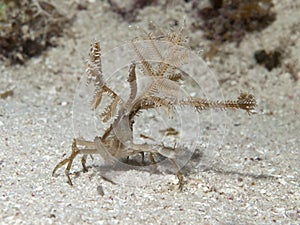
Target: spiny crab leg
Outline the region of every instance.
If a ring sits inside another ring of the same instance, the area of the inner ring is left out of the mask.
[[[83,172],[87,172],[88,171],[86,165],[86,159],[88,154],[94,154],[98,151],[97,150],[96,148],[86,149],[78,149],[77,146],[77,141],[79,140],[74,139],[72,145],[72,152],[70,156],[62,161],[56,165],[52,173],[52,176],[54,176],[55,172],[60,168],[66,164],[67,164],[67,166],[65,170],[65,173],[68,179],[68,183],[72,186],[73,185],[71,180],[70,178],[70,174],[69,174],[73,161],[76,157],[79,154],[83,154],[81,161],[83,168]],[[93,142],[84,142],[86,143],[90,143],[91,146]]]

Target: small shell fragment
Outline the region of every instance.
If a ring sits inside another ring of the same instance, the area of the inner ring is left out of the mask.
[[[104,196],[104,191],[102,185],[98,185],[97,187],[97,191],[99,195]]]

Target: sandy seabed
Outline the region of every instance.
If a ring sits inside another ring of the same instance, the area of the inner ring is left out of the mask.
[[[89,158],[89,172],[82,173],[79,159],[75,160],[72,170],[73,188],[67,184],[64,169],[57,170],[57,176],[52,177],[52,171],[55,165],[69,154],[73,136],[72,123],[72,109],[73,99],[78,87],[78,81],[84,74],[84,64],[82,59],[87,56],[92,39],[100,40],[104,52],[136,37],[129,24],[111,11],[106,1],[89,1],[87,10],[76,11],[76,18],[69,33],[58,40],[58,47],[50,49],[39,57],[33,58],[23,66],[9,66],[1,61],[0,91],[13,90],[14,95],[0,101],[0,224],[300,224],[300,108],[300,83],[294,79],[284,65],[288,63],[294,65],[297,74],[300,69],[299,59],[300,53],[300,2],[290,0],[284,1],[274,0],[277,17],[275,22],[263,31],[246,35],[239,47],[231,43],[221,46],[216,56],[208,63],[214,74],[216,80],[221,81],[218,90],[226,98],[234,98],[243,90],[254,94],[258,103],[257,114],[249,116],[243,112],[227,112],[226,117],[227,123],[226,132],[222,134],[220,147],[212,152],[204,148],[203,153],[206,163],[197,171],[186,175],[187,183],[181,193],[177,189],[177,180],[175,175],[164,173],[151,174],[138,170],[120,171],[123,180],[140,179],[145,180],[145,185],[133,186],[120,183],[112,184],[101,177],[97,168]],[[191,20],[186,12],[190,6],[182,2],[164,11],[160,5],[147,7],[140,11],[136,22],[131,25],[147,26],[149,21],[155,21],[163,29],[168,29],[175,20],[180,21],[185,15],[189,27]],[[279,48],[284,49],[284,55],[281,67],[269,71],[255,63],[253,56],[254,51],[262,48],[268,50]],[[187,31],[191,43],[197,51],[208,48],[209,42],[203,39],[200,31],[194,33]],[[74,12],[74,8],[69,1],[57,1],[56,5],[64,12]]]

